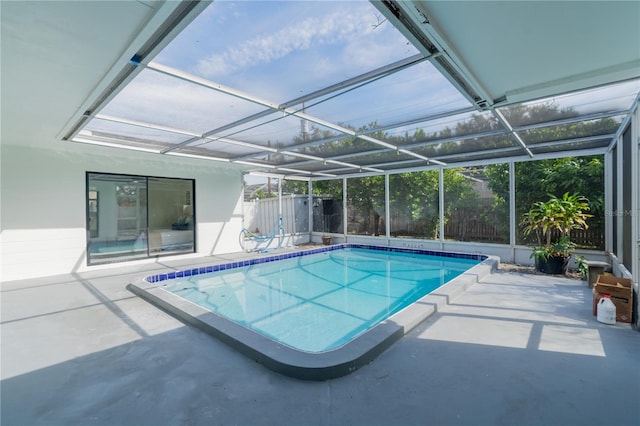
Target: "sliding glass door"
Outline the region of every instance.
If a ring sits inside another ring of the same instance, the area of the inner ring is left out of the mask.
[[[143,176],[96,173],[89,172],[87,176],[87,258],[90,265],[139,259],[159,255],[195,252],[195,229],[193,220],[194,202],[194,180],[157,178]]]
[[[190,252],[194,252],[193,201],[192,197],[193,191],[193,182],[189,180],[157,178],[148,178],[149,192],[148,206],[149,214],[149,254],[164,254]]]

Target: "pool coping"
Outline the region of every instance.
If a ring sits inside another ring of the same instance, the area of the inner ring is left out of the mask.
[[[326,380],[346,375],[367,364],[423,321],[464,292],[472,285],[496,269],[499,262],[498,257],[462,253],[442,252],[356,244],[342,244],[315,249],[305,250],[285,254],[255,258],[236,262],[153,275],[131,283],[126,287],[133,293],[181,320],[200,329],[227,344],[239,352],[275,371],[285,375],[305,380]],[[342,346],[325,352],[307,352],[284,345],[165,290],[159,285],[163,280],[235,268],[344,248],[367,248],[377,250],[427,254],[458,258],[474,258],[482,261],[465,272]]]

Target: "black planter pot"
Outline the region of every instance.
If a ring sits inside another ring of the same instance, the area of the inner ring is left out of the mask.
[[[565,257],[563,256],[553,256],[546,259],[536,259],[536,270],[543,273],[550,274],[559,275],[563,275],[566,273],[570,256]]]

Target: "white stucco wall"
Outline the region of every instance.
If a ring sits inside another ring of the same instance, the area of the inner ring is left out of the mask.
[[[1,164],[0,265],[0,280],[7,281],[114,267],[110,265],[88,267],[86,258],[85,175],[86,171],[195,179],[196,193],[197,253],[183,256],[199,256],[240,251],[238,235],[242,227],[242,179],[240,170],[226,164],[203,160],[172,157],[64,142],[52,141],[51,149],[25,145],[10,145],[3,142],[0,153]],[[137,262],[156,261],[152,259]],[[125,263],[114,264],[119,267]]]

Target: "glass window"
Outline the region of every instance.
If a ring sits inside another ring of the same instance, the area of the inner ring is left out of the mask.
[[[390,208],[390,236],[395,237],[437,239],[439,230],[439,172],[434,170],[403,173],[389,176]]]
[[[154,255],[193,252],[195,248],[195,230],[193,216],[194,208],[194,180],[151,178],[143,176],[87,173],[87,260],[89,265],[93,265],[139,259]]]
[[[351,178],[347,179],[347,203],[348,221],[347,230],[348,234],[377,236],[386,235],[385,218],[385,179],[383,175],[358,178]]]
[[[444,170],[445,204],[445,223],[444,230],[446,239],[461,241],[500,243],[508,244],[509,240],[509,211],[508,207],[509,197],[508,164],[500,164],[495,166],[483,167],[470,167]]]
[[[313,181],[313,231],[327,233],[344,233],[343,218],[343,183],[342,179],[337,179],[333,180]]]

